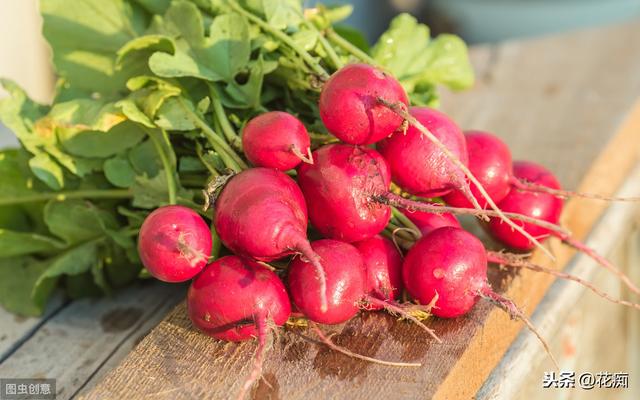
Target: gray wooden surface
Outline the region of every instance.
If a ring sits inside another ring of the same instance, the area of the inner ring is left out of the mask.
[[[79,391],[96,383],[124,357],[185,295],[185,286],[171,285],[155,282],[147,282],[129,288],[117,293],[112,298],[78,300],[73,302],[65,302],[59,297],[54,298],[42,318],[27,318],[17,317],[0,308],[0,378],[55,378],[57,382],[57,399],[74,398]]]

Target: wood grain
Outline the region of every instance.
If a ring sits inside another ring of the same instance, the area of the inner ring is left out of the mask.
[[[640,127],[634,122],[640,113],[632,114],[634,100],[640,96],[640,22],[527,42],[515,42],[473,50],[473,60],[478,72],[478,84],[473,91],[444,97],[444,108],[465,128],[488,129],[501,135],[512,147],[516,158],[527,158],[544,163],[557,173],[565,186],[585,190],[607,194],[614,192],[637,161],[640,144]],[[418,398],[467,399],[472,397],[513,340],[522,326],[488,304],[480,302],[468,316],[455,320],[433,319],[427,322],[445,342],[441,345],[434,343],[420,329],[381,313],[363,315],[343,325],[324,329],[337,333],[335,341],[353,351],[382,359],[423,362],[422,368],[390,368],[351,359],[329,351],[303,330],[288,329],[281,334],[267,360],[263,379],[254,391],[254,398],[318,399],[329,398],[374,399],[403,399]],[[84,394],[85,399],[118,399],[131,397],[159,399],[228,398],[237,392],[244,376],[248,373],[256,343],[221,343],[201,335],[192,328],[182,303],[111,373],[93,390]],[[494,273],[489,278],[497,289],[503,289],[530,313],[542,298],[552,279],[545,275],[525,272],[517,277]],[[605,209],[607,204],[588,202],[570,202],[564,215],[564,223],[579,237],[584,237]],[[561,267],[574,255],[569,249],[552,240],[550,245]],[[536,255],[536,261],[549,264],[548,260]],[[630,123],[622,124],[631,115]]]

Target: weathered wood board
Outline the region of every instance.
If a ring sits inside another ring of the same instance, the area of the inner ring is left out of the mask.
[[[474,90],[445,97],[442,107],[465,128],[486,129],[501,135],[512,148],[516,158],[526,158],[544,163],[556,173],[566,187],[607,194],[613,193],[637,162],[640,145],[640,108],[633,106],[640,93],[640,22],[528,41],[474,49],[472,58],[479,76]],[[329,398],[374,399],[408,399],[412,398],[467,399],[474,395],[521,328],[521,324],[512,321],[502,312],[481,301],[467,317],[454,320],[431,319],[427,322],[443,340],[444,344],[436,344],[417,328],[381,313],[363,315],[345,324],[327,329],[337,333],[335,341],[353,351],[382,359],[422,362],[422,368],[391,368],[355,360],[333,352],[314,341],[311,332],[289,329],[280,335],[266,362],[263,379],[254,391],[254,398],[318,399]],[[182,303],[153,331],[145,338],[123,362],[92,390],[81,396],[87,399],[151,398],[155,399],[228,398],[237,392],[244,376],[248,373],[256,343],[220,343],[193,330]],[[515,278],[492,272],[491,282],[531,313],[552,281],[548,276],[525,272]],[[583,238],[606,208],[607,204],[588,201],[571,201],[562,219],[578,238]],[[574,252],[552,240],[549,245],[557,258],[557,266],[562,268],[571,258]],[[535,261],[551,265],[550,261],[536,253]],[[611,234],[616,235],[616,227],[611,227]]]

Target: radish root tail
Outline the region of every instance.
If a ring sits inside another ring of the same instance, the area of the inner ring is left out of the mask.
[[[590,257],[600,265],[619,277],[622,282],[635,294],[640,295],[640,290],[631,280],[628,276],[614,265],[608,260],[583,243],[565,234],[558,233],[554,233],[554,235],[570,246]]]
[[[295,248],[295,250],[302,254],[315,268],[320,285],[320,307],[322,312],[326,312],[328,310],[327,287],[327,280],[325,271],[322,265],[320,256],[314,252],[309,242],[305,239],[300,241]]]
[[[238,400],[242,400],[246,399],[249,392],[253,386],[261,377],[265,358],[271,344],[272,338],[271,330],[268,325],[267,316],[264,314],[259,314],[254,317],[257,331],[258,344],[254,358],[251,371],[244,383],[237,397]]]
[[[498,213],[493,210],[479,210],[468,208],[453,207],[437,204],[426,203],[405,198],[392,193],[385,193],[387,194],[373,196],[372,200],[380,203],[413,211],[422,211],[440,214],[443,213],[449,213],[457,215],[485,215],[491,217],[498,217]],[[539,219],[515,213],[508,213],[502,213],[511,219],[531,224],[545,228],[563,235],[569,236],[571,234],[566,229],[558,225]]]
[[[576,282],[589,289],[599,296],[613,303],[634,308],[640,310],[640,304],[614,298],[607,293],[599,289],[589,282],[577,276],[560,271],[552,269],[532,263],[523,258],[518,255],[507,253],[490,252],[487,252],[488,261],[490,262],[509,267],[524,268],[535,271],[546,273],[555,277]]]
[[[417,325],[435,339],[438,343],[442,343],[442,341],[436,334],[433,330],[428,327],[417,318],[408,311],[404,309],[402,305],[399,304],[392,300],[381,300],[372,296],[368,295],[364,298],[364,302],[374,305],[382,307],[391,314],[411,321]]]
[[[291,145],[290,150],[293,154],[299,158],[305,163],[313,165],[314,163],[313,157],[312,155],[311,148],[309,147],[306,155],[301,152],[295,145]]]
[[[479,293],[480,296],[507,312],[512,319],[522,321],[528,328],[538,339],[558,371],[560,369],[559,364],[551,352],[548,344],[529,319],[517,306],[513,301],[493,291],[491,288],[488,287]]]
[[[566,199],[572,197],[578,197],[588,199],[614,202],[640,202],[640,197],[612,197],[596,194],[579,192],[557,189],[553,189],[546,186],[513,177],[511,183],[516,189],[526,191],[550,194],[561,199]]]
[[[491,209],[495,211],[497,217],[504,221],[516,231],[520,233],[524,236],[543,252],[552,260],[556,260],[553,254],[546,248],[535,238],[528,233],[520,226],[516,224],[503,213],[488,194],[482,185],[465,165],[436,137],[430,131],[408,112],[403,104],[390,103],[384,99],[379,97],[378,102],[384,105],[406,120],[417,129],[441,150],[451,162],[457,166],[476,187]]]
[[[423,364],[419,363],[415,363],[393,362],[389,361],[381,360],[374,358],[351,352],[347,349],[337,345],[332,341],[330,337],[325,336],[321,329],[314,323],[309,323],[311,328],[319,338],[321,342],[331,349],[335,351],[339,352],[350,357],[378,364],[390,366],[401,367],[419,367]]]

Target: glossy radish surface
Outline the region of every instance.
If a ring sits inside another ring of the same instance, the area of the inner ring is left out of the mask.
[[[408,107],[408,98],[403,88],[395,78],[379,69],[367,64],[350,64],[335,72],[324,85],[321,94],[319,104],[320,116],[328,131],[345,143],[354,144],[369,144],[374,143],[393,133],[402,124],[403,119],[377,101],[379,97],[389,102],[402,104]]]
[[[196,327],[205,333],[218,339],[230,341],[242,341],[258,337],[256,326],[260,320],[269,320],[279,327],[287,321],[291,311],[289,299],[283,283],[273,272],[255,262],[235,256],[225,256],[208,265],[192,282],[187,295],[187,304],[189,316]]]
[[[325,237],[350,242],[357,241],[372,237],[382,231],[392,217],[390,207],[372,202],[371,195],[388,192],[390,177],[388,166],[382,157],[373,149],[343,144],[328,144],[313,152],[314,165],[304,164],[298,168],[298,181],[308,205],[310,221]]]
[[[481,295],[490,290],[487,279],[487,260],[486,251],[480,240],[471,234],[461,229],[453,227],[444,227],[435,230],[419,239],[409,251],[405,257],[403,265],[403,278],[405,287],[412,297],[422,304],[429,304],[437,293],[438,298],[432,311],[434,315],[446,318],[452,318],[466,314],[475,304]]]
[[[398,298],[402,290],[402,256],[391,240],[379,235],[354,243],[362,257],[366,273],[366,293],[380,300],[394,300]],[[377,304],[367,304],[364,309],[373,310],[378,310],[384,307]]]
[[[563,200],[551,194],[526,191],[514,189],[498,204],[503,211],[516,213],[536,218],[553,223],[558,223],[563,205]],[[535,162],[518,161],[513,164],[514,177],[555,189],[560,189],[560,184],[550,171]],[[510,248],[521,250],[531,250],[534,246],[530,241],[518,232],[514,232],[511,228],[496,218],[492,218],[489,224],[489,231],[495,238]],[[519,221],[515,221],[534,237],[541,241],[549,236],[550,232],[547,228]]]
[[[208,225],[198,213],[186,207],[175,205],[160,207],[147,216],[140,229],[138,239],[138,251],[142,262],[152,276],[166,282],[184,282],[194,277],[206,266],[212,250],[212,243],[211,232]]]
[[[289,267],[288,284],[293,302],[296,308],[312,321],[325,324],[337,324],[347,321],[356,315],[359,309],[359,305],[365,293],[366,285],[366,276],[362,258],[359,252],[353,245],[339,241],[328,239],[323,239],[311,243],[313,249],[320,257],[326,272],[327,283],[326,287],[328,303],[328,308],[324,312],[320,306],[320,298],[321,288],[312,269],[304,259],[297,257],[292,261]]]
[[[436,229],[447,226],[461,228],[460,222],[458,220],[452,213],[439,213],[441,214],[416,210],[416,211],[405,209],[399,210],[412,222],[413,222],[423,235],[425,235]]]
[[[295,117],[289,113],[277,111],[272,111],[260,115],[250,120],[244,128],[242,134],[243,151],[251,163],[255,166],[286,170],[294,168],[302,162],[309,155],[310,143],[310,138],[304,125]]]
[[[398,131],[388,138],[381,141],[377,147],[390,166],[393,181],[410,193],[425,197],[436,197],[444,195],[457,188],[468,187],[464,173],[434,144],[423,136],[421,132],[414,126],[410,125],[405,134]],[[423,107],[411,107],[409,113],[421,123],[437,138],[464,164],[468,164],[468,155],[464,135],[458,126],[446,115],[434,109]]]
[[[511,189],[511,182],[513,170],[511,153],[507,145],[495,135],[481,131],[466,131],[465,136],[468,154],[468,168],[483,186],[491,198],[497,203],[506,197]],[[458,207],[472,207],[471,203],[460,190],[455,190],[442,197],[448,204]],[[471,184],[471,193],[482,207],[487,208],[486,199],[480,194],[475,186]]]

